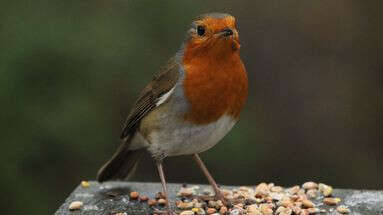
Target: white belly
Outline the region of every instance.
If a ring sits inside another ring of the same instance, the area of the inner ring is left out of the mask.
[[[150,143],[148,145],[148,149],[154,157],[161,157],[181,155],[185,155],[203,152],[209,149],[218,143],[232,128],[236,122],[236,120],[229,116],[225,115],[216,122],[205,125],[198,125],[198,126],[183,122],[181,123],[172,125],[170,129],[162,129],[151,132],[147,138]]]

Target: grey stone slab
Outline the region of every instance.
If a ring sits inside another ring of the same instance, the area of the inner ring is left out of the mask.
[[[137,191],[141,194],[154,198],[155,194],[161,191],[161,184],[157,183],[125,182],[108,182],[101,184],[94,182],[90,182],[90,187],[84,188],[79,185],[70,195],[56,212],[55,215],[107,215],[119,212],[126,212],[126,214],[142,215],[151,214],[153,210],[146,203],[142,203],[136,200],[129,200],[129,193],[132,191]],[[351,210],[351,214],[376,215],[383,214],[383,191],[364,190],[334,189],[334,196],[341,198],[344,205],[348,206]],[[181,188],[182,184],[168,184],[169,194],[174,206],[177,191]],[[81,201],[85,204],[81,210],[71,211],[68,210],[69,204],[74,201]],[[329,207],[321,205],[321,199],[313,201],[322,208],[326,208],[328,212],[327,214],[338,214],[335,210],[335,206],[331,212]],[[198,185],[202,191],[208,185]],[[227,188],[233,188],[233,186],[223,186]]]

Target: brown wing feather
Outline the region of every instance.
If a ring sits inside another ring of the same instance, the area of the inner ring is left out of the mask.
[[[129,147],[134,133],[137,129],[142,118],[155,108],[157,103],[161,96],[170,91],[176,83],[178,79],[178,66],[173,57],[164,68],[163,67],[160,71],[146,87],[144,88],[136,102],[126,121],[121,135],[122,143],[118,149],[107,163],[102,166],[97,175],[97,179],[101,182],[113,179],[114,180],[124,179],[134,172],[135,166],[145,150],[146,149],[130,150]]]
[[[177,64],[174,57],[168,61],[167,65],[160,70],[160,71],[147,86],[143,89],[132,110],[128,116],[125,122],[123,130],[120,138],[123,139],[130,135],[130,134],[134,133],[140,122],[142,118],[155,108],[157,103],[161,96],[165,94],[173,88],[177,81],[179,72]]]

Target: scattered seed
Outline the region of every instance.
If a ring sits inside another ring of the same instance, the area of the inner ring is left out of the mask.
[[[158,199],[158,204],[163,205],[165,205],[167,201],[165,199],[161,198],[162,199]]]
[[[277,215],[278,214],[285,210],[287,208],[283,206],[279,206],[276,211]]]
[[[235,205],[234,204],[234,208],[243,209],[244,205],[241,203],[239,203]]]
[[[194,214],[197,215],[229,215],[238,215],[242,214],[253,215],[293,215],[291,214],[301,215],[318,214],[327,211],[316,207],[312,199],[316,198],[320,199],[324,197],[323,203],[327,205],[336,205],[340,202],[340,198],[331,198],[332,192],[332,187],[322,183],[318,184],[309,180],[300,186],[297,185],[286,189],[271,183],[261,183],[254,187],[242,186],[235,189],[221,189],[222,194],[230,203],[230,208],[220,200],[214,201],[212,195],[215,193],[210,189],[198,190],[200,194],[196,195],[198,187],[194,186],[185,186],[181,188],[177,195],[182,199],[176,201],[177,209],[183,211],[179,214],[184,215]],[[165,204],[166,201],[160,192],[156,197],[159,204]],[[349,211],[347,207],[338,207],[336,211]],[[334,211],[335,208],[329,208],[329,212]],[[152,200],[147,200],[149,205]],[[316,206],[323,206],[321,203]]]
[[[283,198],[285,194],[274,192],[273,192],[269,194],[272,199],[275,200],[279,201]]]
[[[71,204],[69,206],[69,210],[78,210],[82,208],[83,206],[83,202],[79,201],[73,201],[75,202],[71,202]]]
[[[294,205],[301,208],[303,204],[301,203],[303,202],[294,202]]]
[[[207,205],[206,204],[205,202],[196,202],[195,204],[194,202],[194,207],[199,208],[203,208]]]
[[[266,183],[262,183],[258,185],[255,189],[255,196],[258,197],[262,197],[268,195],[269,191],[269,188],[267,184]]]
[[[297,195],[305,195],[305,189],[302,188],[298,190],[300,191],[297,192]]]
[[[230,215],[242,215],[241,211],[238,209],[234,209],[230,210]]]
[[[278,193],[283,191],[283,188],[280,186],[274,186],[270,188],[270,191],[273,192],[278,192]]]
[[[215,193],[209,188],[205,188],[202,192],[202,194],[210,196],[211,196]],[[189,193],[194,193],[192,191]]]
[[[342,205],[340,207],[339,205],[336,209],[339,213],[343,214],[347,214],[351,212],[350,211],[346,206]]]
[[[228,210],[227,207],[223,206],[219,209],[221,210],[219,212],[221,215],[225,215],[226,214]]]
[[[264,198],[267,203],[272,203],[273,202],[273,198],[269,196],[267,196]]]
[[[299,214],[300,215],[309,215],[309,211],[306,209],[302,209]]]
[[[295,186],[294,186],[290,188],[289,187],[286,191],[290,194],[292,195],[297,194],[300,189],[301,188],[297,185]]]
[[[83,188],[88,188],[90,185],[91,184],[87,181],[83,181],[82,180],[81,185]]]
[[[176,205],[179,209],[186,210],[190,209],[196,206],[195,205],[193,202],[185,202],[179,201],[181,202],[177,202]]]
[[[302,201],[302,205],[306,208],[313,208],[315,206],[313,202],[307,199],[306,199]]]
[[[292,210],[291,208],[286,208],[282,206],[281,206],[276,210],[276,214],[283,215],[291,215],[293,211]]]
[[[234,194],[233,193],[233,191],[226,189],[221,189],[221,193],[226,197],[226,196]]]
[[[293,205],[292,210],[294,213],[295,214],[300,214],[302,209],[298,206],[294,206]]]
[[[294,204],[292,200],[291,201],[290,197],[286,196],[284,196],[279,203],[279,205],[286,207],[292,207]]]
[[[307,190],[306,194],[308,198],[316,198],[318,195],[318,191],[315,189],[311,189]]]
[[[137,199],[139,197],[139,193],[135,191],[134,191],[130,193],[130,198],[133,199]]]
[[[248,192],[252,189],[249,187],[245,186],[241,186],[237,189],[240,191]]]
[[[157,204],[157,200],[153,199],[149,199],[148,201],[148,205],[151,206],[153,206]]]
[[[216,213],[217,210],[214,208],[208,208],[206,212],[208,213],[206,214],[212,214]]]
[[[297,199],[296,200],[296,201],[300,201],[300,202],[309,198],[305,195],[307,194],[299,194]]]
[[[326,197],[330,196],[332,194],[333,188],[331,186],[321,183],[320,182],[318,187],[320,192]]]
[[[316,189],[318,188],[318,184],[314,182],[310,181],[309,182],[305,182],[302,186],[302,188],[306,189],[304,190]]]
[[[203,208],[199,208],[198,212],[195,214],[200,215],[206,215],[206,213],[204,209]],[[217,215],[217,214],[216,213],[216,215]]]
[[[181,188],[177,195],[178,196],[189,197],[193,195],[193,190],[189,188]]]
[[[290,195],[291,200],[293,201],[297,201],[299,198],[299,196],[297,195]]]
[[[216,208],[217,206],[217,202],[215,201],[210,200],[208,203],[208,206],[212,208]]]
[[[321,211],[317,208],[309,208],[307,209],[306,209],[309,214],[316,214],[320,212]]]
[[[330,205],[336,205],[342,200],[339,198],[324,198],[323,201],[324,204],[332,206]]]
[[[182,215],[193,215],[196,213],[194,211],[190,210],[187,210],[183,211],[179,214]]]
[[[257,205],[253,204],[254,205],[249,205],[246,210],[246,213],[244,214],[253,215],[262,215],[261,210],[259,209]]]
[[[271,205],[267,204],[261,204],[260,207],[260,209],[263,215],[272,215],[273,213],[273,209],[272,209]]]
[[[192,208],[192,211],[196,213],[199,211],[199,208]]]
[[[222,206],[224,206],[223,202],[221,200],[218,200],[216,201],[217,207],[216,207],[218,209],[221,208]],[[218,208],[217,207],[218,207]]]

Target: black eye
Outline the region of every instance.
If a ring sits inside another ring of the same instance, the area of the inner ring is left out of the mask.
[[[198,26],[197,29],[197,33],[199,36],[203,36],[205,33],[205,28],[202,26]]]

